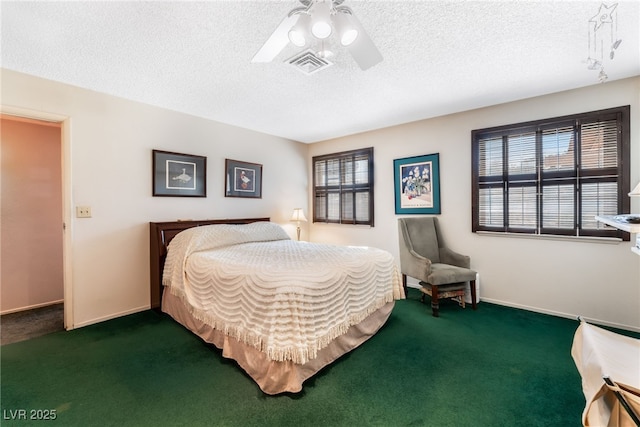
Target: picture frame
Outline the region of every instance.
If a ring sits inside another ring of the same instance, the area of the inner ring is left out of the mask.
[[[260,198],[262,198],[262,164],[241,161],[230,159],[225,159],[225,197]]]
[[[439,167],[439,153],[397,159],[394,160],[394,176],[395,210],[396,214],[441,214]]]
[[[153,168],[153,196],[186,197],[206,197],[206,165],[207,161],[206,157],[159,150],[152,150]]]

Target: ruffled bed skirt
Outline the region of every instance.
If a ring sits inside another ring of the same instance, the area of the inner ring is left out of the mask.
[[[291,361],[277,361],[269,360],[266,354],[231,337],[227,336],[198,319],[194,318],[189,309],[181,299],[165,289],[162,300],[162,310],[206,342],[214,345],[221,350],[223,357],[235,360],[238,364],[258,385],[264,393],[272,395],[287,392],[297,393],[301,391],[303,382],[340,357],[354,349],[376,334],[381,327],[385,324],[396,302],[389,302],[366,318],[359,324],[351,326],[345,334],[339,336],[325,347],[318,351],[317,357],[302,364],[296,364]]]

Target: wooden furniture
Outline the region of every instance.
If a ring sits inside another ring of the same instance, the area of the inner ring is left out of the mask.
[[[159,310],[161,306],[162,292],[163,287],[162,282],[162,276],[167,252],[167,248],[172,239],[180,232],[190,228],[206,225],[219,224],[246,224],[261,221],[270,221],[270,217],[262,218],[222,219],[201,220],[197,221],[192,220],[163,222],[150,222],[150,283],[151,309]]]
[[[457,283],[446,285],[437,286],[421,281],[420,283],[422,295],[421,300],[424,304],[425,295],[429,295],[433,304],[439,308],[439,300],[442,298],[453,298],[458,299],[459,305],[465,308],[466,283]],[[475,302],[475,297],[473,299]]]

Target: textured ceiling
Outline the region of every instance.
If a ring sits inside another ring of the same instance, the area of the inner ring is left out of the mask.
[[[586,60],[589,55],[589,18],[601,16],[601,1],[368,1],[346,0],[384,57],[384,62],[362,72],[346,50],[335,49],[334,66],[308,76],[283,62],[303,49],[288,45],[272,63],[250,63],[253,56],[290,10],[301,5],[298,1],[110,2],[12,2],[1,1],[1,67],[302,142],[314,142],[413,121],[569,89],[598,84],[598,71],[588,70]],[[611,61],[607,45],[604,64],[610,81],[640,75],[640,1],[618,1],[615,35],[622,41]],[[604,25],[608,45],[612,26]]]

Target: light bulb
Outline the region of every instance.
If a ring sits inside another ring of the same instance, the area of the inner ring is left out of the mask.
[[[329,37],[330,36],[332,31],[331,27],[329,23],[322,21],[320,21],[313,24],[312,29],[312,34],[316,37],[320,39],[324,39]]]
[[[306,44],[306,40],[304,36],[300,31],[295,31],[297,30],[293,29],[289,32],[288,36],[290,41],[295,45],[299,47],[301,47],[305,45]]]
[[[306,39],[308,32],[308,28],[310,17],[308,14],[304,13],[300,14],[296,23],[291,29],[288,34],[289,41],[300,48],[306,44]]]
[[[348,46],[352,44],[356,39],[358,36],[358,31],[355,29],[349,29],[342,34],[341,39],[341,44],[344,46]]]

